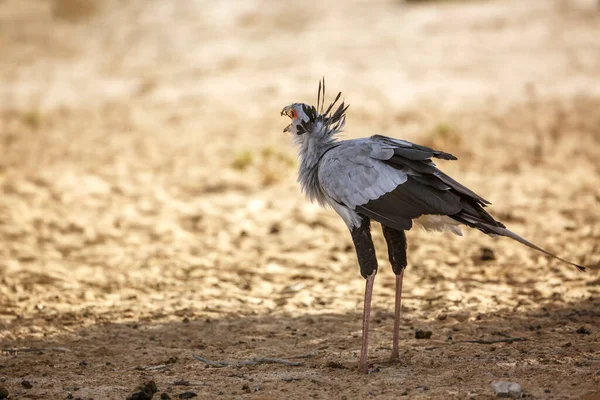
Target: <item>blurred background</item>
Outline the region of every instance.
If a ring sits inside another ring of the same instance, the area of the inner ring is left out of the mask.
[[[600,5],[597,0],[345,1],[300,2],[265,0],[232,1],[102,0],[0,0],[0,345],[4,349],[0,381],[13,394],[63,397],[77,389],[77,396],[122,399],[134,389],[134,382],[152,379],[172,396],[187,389],[209,398],[219,394],[278,398],[284,390],[303,398],[343,393],[351,398],[372,395],[394,398],[403,393],[439,398],[489,393],[491,378],[516,377],[530,394],[544,397],[547,389],[561,398],[580,398],[598,389],[598,335],[600,227]],[[348,231],[333,211],[320,209],[303,198],[296,184],[297,157],[279,110],[293,102],[316,103],[318,80],[324,75],[330,100],[341,90],[349,108],[345,137],[358,137],[377,133],[418,142],[455,154],[460,161],[439,164],[444,170],[494,203],[491,213],[534,243],[591,268],[584,275],[508,240],[496,240],[469,230],[463,238],[414,230],[409,233],[409,270],[406,275],[402,334],[404,366],[385,365],[391,342],[394,282],[378,227],[374,233],[381,266],[373,300],[376,311],[371,358],[384,365],[380,374],[357,380],[353,367],[359,344],[363,284]],[[242,379],[220,369],[205,370],[190,353],[226,360],[263,356],[286,356],[314,351],[318,354],[296,370],[269,366],[241,371]],[[524,336],[528,342],[483,349],[450,343],[485,335]],[[413,338],[416,326],[432,329],[435,352]],[[564,386],[547,371],[569,377],[570,386]],[[188,381],[185,389],[172,383],[177,377]],[[310,381],[318,369],[322,386]],[[22,386],[22,379],[33,381],[33,389]]]

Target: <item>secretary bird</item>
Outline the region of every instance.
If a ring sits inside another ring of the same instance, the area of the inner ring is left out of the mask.
[[[369,320],[373,285],[378,266],[375,250],[370,231],[370,220],[380,222],[387,245],[389,260],[396,278],[395,313],[391,362],[399,359],[399,331],[403,275],[407,262],[407,245],[405,231],[410,230],[414,221],[428,230],[453,232],[460,235],[460,224],[465,225],[492,236],[506,236],[527,246],[584,271],[584,267],[554,255],[519,236],[494,219],[484,208],[489,202],[438,169],[431,159],[456,160],[454,155],[402,140],[379,135],[351,140],[340,140],[335,137],[344,127],[347,107],[343,102],[334,110],[341,94],[325,109],[325,80],[318,85],[317,107],[301,103],[295,103],[283,108],[281,114],[289,117],[293,121],[283,130],[292,134],[294,141],[299,148],[300,163],[298,181],[304,194],[312,201],[316,201],[322,206],[331,206],[340,216],[349,228],[356,251],[361,274],[366,281],[362,327],[362,343],[359,361],[359,371],[368,373],[367,357]]]

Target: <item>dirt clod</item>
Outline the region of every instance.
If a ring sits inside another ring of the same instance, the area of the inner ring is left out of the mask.
[[[126,399],[131,400],[150,400],[153,398],[154,394],[158,392],[158,389],[154,381],[149,381],[144,384],[136,388],[134,392]]]
[[[581,327],[576,330],[576,333],[580,334],[589,335],[591,334],[591,331],[588,329],[584,327]]]
[[[7,389],[3,387],[0,387],[0,399],[7,399],[9,397],[9,393]]]
[[[334,361],[329,361],[324,365],[328,368],[339,369],[346,369],[346,368],[342,363]]]
[[[430,339],[432,336],[432,331],[430,330],[417,329],[415,332],[415,338],[418,339]]]
[[[28,380],[24,380],[22,381],[21,382],[21,386],[25,388],[25,389],[29,389],[33,388],[33,386]]]
[[[482,247],[480,250],[479,260],[484,261],[491,261],[496,259],[496,256],[494,250],[490,248],[486,247]]]
[[[197,395],[196,393],[191,391],[186,391],[188,392],[184,392],[178,395],[179,399],[190,399],[196,397],[197,397]]]

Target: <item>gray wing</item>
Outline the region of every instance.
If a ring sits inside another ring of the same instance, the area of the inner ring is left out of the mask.
[[[488,234],[509,237],[527,246],[584,271],[585,267],[559,257],[537,246],[509,230],[500,222],[496,221],[483,207],[490,203],[436,168],[431,157],[452,160],[457,159],[449,154],[400,140],[377,135],[370,138],[346,141],[324,155],[319,166],[319,181],[325,193],[338,203],[394,229],[407,230],[412,227],[412,220],[424,214],[447,215],[459,222]]]
[[[431,158],[433,157],[451,160],[456,158],[449,154],[400,140],[377,135],[370,138],[346,141],[324,155],[319,166],[319,181],[325,193],[335,201],[392,228],[406,230],[412,228],[412,220],[424,214],[455,215],[472,208],[471,213],[480,219],[480,205],[487,204],[485,200],[437,169]],[[490,216],[488,222],[495,221]]]

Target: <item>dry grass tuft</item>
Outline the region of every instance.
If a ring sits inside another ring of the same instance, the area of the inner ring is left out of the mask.
[[[243,151],[236,154],[234,159],[231,164],[231,167],[237,170],[244,171],[254,163],[254,157],[251,151]]]
[[[242,151],[237,154],[231,164],[231,167],[240,171],[244,171],[252,167],[260,174],[262,183],[266,187],[281,181],[286,176],[286,172],[295,164],[295,160],[288,155],[283,153],[270,145],[261,149],[256,153],[249,151]]]
[[[434,148],[451,150],[452,149],[460,148],[462,143],[462,137],[457,127],[445,122],[440,122],[435,125],[424,137],[422,141],[424,145]]]
[[[55,18],[75,23],[88,19],[95,15],[100,10],[100,2],[97,0],[52,0],[52,14]]]
[[[26,112],[22,115],[21,119],[24,125],[25,125],[31,129],[38,129],[40,126],[42,122],[42,116],[39,112],[35,111],[28,111],[30,112]]]

